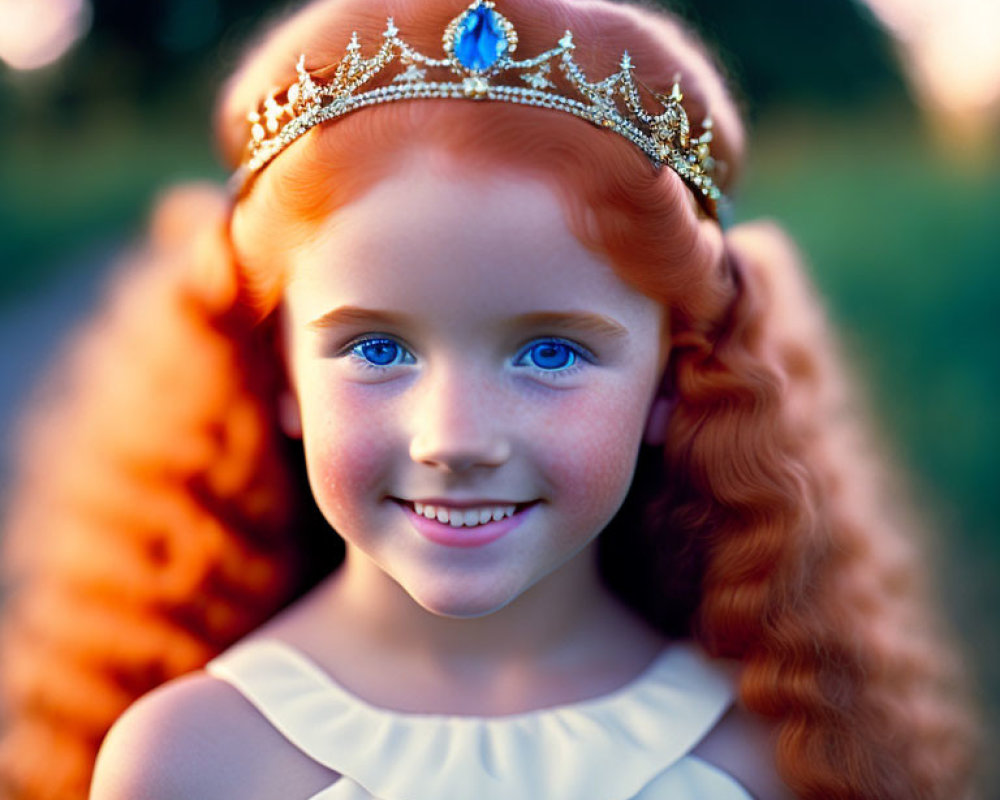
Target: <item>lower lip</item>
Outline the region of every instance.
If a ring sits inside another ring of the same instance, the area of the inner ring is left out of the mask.
[[[532,511],[536,504],[527,507],[506,518],[471,527],[457,527],[430,519],[417,513],[410,506],[400,503],[401,507],[419,533],[430,541],[443,546],[471,548],[484,546],[499,539],[520,525]]]

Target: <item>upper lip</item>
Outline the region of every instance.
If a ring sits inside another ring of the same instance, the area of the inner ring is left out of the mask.
[[[495,506],[524,505],[533,501],[524,501],[475,498],[470,499],[444,498],[437,497],[433,498],[410,499],[402,498],[392,498],[400,502],[409,503],[419,503],[423,505],[440,506],[466,509],[487,506]]]

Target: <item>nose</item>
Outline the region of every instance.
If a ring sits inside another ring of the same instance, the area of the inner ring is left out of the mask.
[[[497,392],[487,382],[456,369],[437,375],[425,375],[418,390],[420,397],[414,409],[413,432],[410,443],[410,456],[413,461],[451,472],[465,471],[478,466],[497,467],[506,462],[511,454],[511,442],[503,427],[506,416],[496,402]]]

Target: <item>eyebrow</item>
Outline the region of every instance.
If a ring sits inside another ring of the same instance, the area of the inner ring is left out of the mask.
[[[593,334],[617,340],[628,338],[627,330],[619,323],[605,315],[583,311],[539,311],[521,314],[510,318],[509,325],[519,327],[554,327],[583,334]],[[389,326],[404,326],[414,324],[414,317],[404,313],[362,308],[354,306],[343,306],[327,312],[306,325],[310,329],[321,330],[357,324],[369,324]]]
[[[385,325],[404,325],[412,319],[410,316],[402,313],[360,308],[355,306],[343,306],[327,312],[316,319],[308,323],[306,327],[318,330],[340,327],[358,323]]]

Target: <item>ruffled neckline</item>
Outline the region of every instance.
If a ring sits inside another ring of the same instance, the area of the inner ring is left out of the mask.
[[[291,743],[324,766],[354,780],[375,796],[395,800],[468,800],[507,800],[518,797],[543,797],[549,800],[619,800],[635,796],[646,784],[686,755],[715,724],[733,701],[735,680],[734,667],[709,659],[694,643],[673,642],[637,677],[610,693],[559,706],[494,717],[403,712],[378,707],[349,692],[301,651],[278,639],[260,638],[240,643],[208,663],[207,672],[236,686]]]

